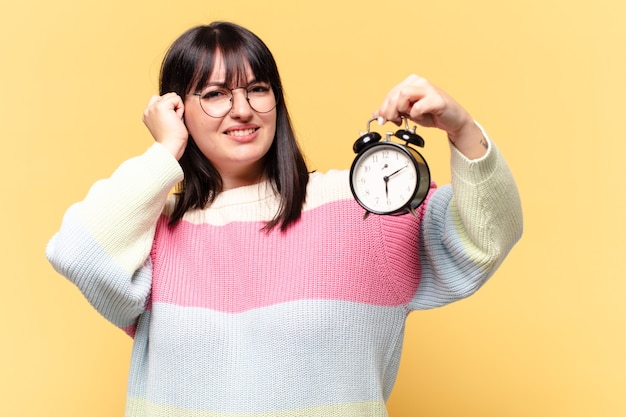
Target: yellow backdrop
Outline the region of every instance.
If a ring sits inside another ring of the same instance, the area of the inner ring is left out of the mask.
[[[120,162],[145,150],[152,141],[141,121],[142,109],[157,88],[158,68],[166,46],[187,27],[219,19],[236,21],[258,33],[274,52],[285,82],[287,98],[302,145],[313,169],[347,168],[352,160],[351,145],[386,91],[413,71],[425,76],[452,94],[485,126],[507,158],[519,183],[525,214],[525,236],[496,275],[476,296],[445,308],[413,314],[409,319],[406,344],[398,382],[389,404],[391,416],[476,417],[557,416],[626,416],[626,316],[624,259],[626,255],[624,182],[626,69],[626,3],[613,0],[574,2],[562,0],[389,1],[298,1],[100,0],[4,1],[0,18],[0,133],[4,186],[1,222],[2,300],[0,304],[0,416],[105,417],[122,416],[131,339],[97,316],[75,288],[54,272],[44,259],[45,244],[58,227],[64,210],[82,197],[95,180],[109,175]],[[424,153],[439,184],[449,181],[447,143],[439,133],[423,130],[427,142]]]

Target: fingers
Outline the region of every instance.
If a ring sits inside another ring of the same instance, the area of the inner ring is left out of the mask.
[[[184,104],[182,99],[177,93],[171,92],[161,96],[155,95],[151,97],[144,113],[152,111],[162,111],[173,110],[178,116],[182,118],[184,110]]]
[[[429,95],[432,94],[432,87],[427,80],[414,74],[412,74],[390,90],[379,108],[375,113],[376,117],[381,117],[383,121],[390,121],[400,125],[402,116],[418,122],[429,109]]]
[[[155,95],[151,97],[144,111],[142,120],[156,141],[167,147],[175,157],[180,158],[185,148],[188,136],[188,131],[183,121],[184,109],[184,104],[182,98],[175,93],[168,93],[161,96]]]
[[[445,131],[450,132],[459,129],[459,127],[471,122],[471,118],[461,106],[443,91],[422,77],[412,74],[389,91],[378,110],[374,112],[375,117],[379,117],[379,122],[390,121],[400,125],[403,116],[424,127],[436,127]]]
[[[150,99],[143,113],[143,120],[145,124],[157,124],[160,122],[165,122],[172,117],[172,112],[178,119],[182,119],[184,112],[184,104],[182,99],[175,93],[168,93],[161,96],[153,95]]]

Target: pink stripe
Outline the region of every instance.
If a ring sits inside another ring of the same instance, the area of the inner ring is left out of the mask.
[[[269,234],[259,231],[262,225],[256,222],[240,222],[219,226],[182,222],[174,229],[167,228],[165,217],[159,223],[152,254],[154,269],[152,301],[206,308],[228,312],[238,312],[293,300],[312,299],[341,300],[388,306],[400,305],[410,300],[417,287],[418,261],[408,262],[404,271],[394,271],[388,266],[382,247],[372,247],[372,236],[380,236],[381,220],[375,216],[363,222],[361,210],[355,210],[353,201],[346,200],[327,204],[304,213],[301,221],[283,235],[276,230]],[[417,245],[417,227],[415,219],[409,221],[405,215],[394,222],[411,224],[410,226],[394,227],[396,233],[407,234],[397,239],[405,254],[407,238]],[[390,284],[391,276],[396,281],[393,290]],[[404,279],[398,276],[414,277]]]
[[[132,338],[134,338],[136,333],[137,327],[137,325],[135,324],[130,326],[121,328],[126,334]]]

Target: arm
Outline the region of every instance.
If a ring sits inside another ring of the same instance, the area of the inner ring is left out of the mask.
[[[522,216],[521,205],[516,185],[508,168],[497,148],[485,135],[489,150],[481,159],[469,160],[451,145],[452,173],[452,184],[438,189],[428,202],[419,235],[421,275],[420,285],[410,305],[410,309],[423,309],[441,306],[466,297],[478,290],[494,273],[522,234]]]
[[[182,99],[174,93],[169,93],[161,97],[153,95],[144,112],[143,120],[156,142],[145,154],[127,161],[121,165],[109,179],[100,181],[93,186],[84,200],[70,207],[66,213],[60,230],[50,241],[46,250],[47,258],[56,270],[77,285],[92,305],[113,324],[123,328],[132,326],[145,309],[151,289],[152,268],[149,257],[157,221],[163,208],[169,192],[183,177],[182,169],[177,161],[185,150],[188,134],[182,119],[184,108]]]
[[[495,271],[521,236],[522,230],[522,218],[521,205],[516,185],[506,163],[493,143],[482,129],[461,106],[445,93],[422,78],[412,75],[391,90],[380,107],[374,115],[400,124],[401,117],[406,117],[423,126],[438,128],[447,132],[450,141],[452,178],[451,185],[438,189],[428,200],[419,233],[419,256],[421,271],[419,287],[409,307],[413,309],[434,308],[468,296],[482,286]]]
[[[56,270],[75,284],[98,311],[114,324],[120,327],[129,327],[145,308],[151,285],[151,269],[148,260],[156,225],[169,191],[182,177],[181,169],[169,152],[159,144],[154,144],[145,154],[127,161],[120,166],[109,179],[99,181],[93,185],[85,199],[71,206],[66,212],[60,230],[52,237],[46,249],[46,256]]]
[[[157,222],[169,192],[184,177],[178,161],[186,146],[188,134],[182,119],[184,111],[183,100],[173,92],[160,97],[153,96],[144,112],[143,120],[156,142],[144,155],[127,161],[108,179],[95,183],[85,200],[70,207],[65,215],[60,231],[51,239],[46,250],[47,257],[55,269],[77,285],[92,305],[111,322],[120,327],[130,327],[145,309],[151,289],[151,276],[152,268],[148,258]]]

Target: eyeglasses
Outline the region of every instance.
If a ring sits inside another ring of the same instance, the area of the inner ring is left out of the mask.
[[[262,82],[254,82],[246,86],[235,87],[231,89],[223,86],[211,86],[206,90],[200,93],[193,93],[194,96],[198,96],[200,105],[203,111],[209,116],[215,118],[219,118],[223,117],[231,111],[233,103],[233,98],[234,90],[240,89],[244,90],[245,97],[251,108],[258,113],[267,113],[273,110],[277,104],[277,100],[270,85]]]

